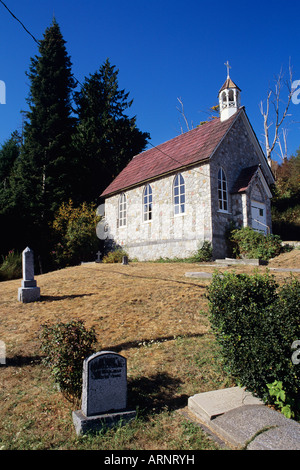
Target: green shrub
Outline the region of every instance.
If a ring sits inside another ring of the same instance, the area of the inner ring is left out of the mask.
[[[274,403],[283,414],[288,418],[293,418],[295,414],[292,410],[292,407],[295,407],[295,403],[294,400],[290,400],[287,398],[285,390],[283,389],[283,385],[281,381],[279,381],[275,380],[272,384],[267,384],[267,385],[269,392],[270,397],[274,397]]]
[[[211,260],[212,258],[212,247],[210,242],[208,241],[204,241],[202,245],[200,246],[199,247],[193,258],[193,261],[196,262],[207,262]]]
[[[265,236],[263,233],[256,231],[249,227],[244,227],[242,228],[233,230],[230,235],[230,241],[233,245],[233,252],[235,256],[242,257],[260,259],[266,261],[280,254],[282,247],[282,242],[279,236],[271,234]]]
[[[282,382],[283,387],[290,402],[294,402],[300,391],[300,366],[292,363],[292,343],[300,337],[299,307],[300,295],[300,284],[298,280],[290,279],[280,288],[272,276],[268,274],[262,275],[257,274],[250,276],[243,274],[238,275],[225,273],[224,275],[214,274],[212,282],[208,289],[208,293],[211,323],[221,350],[225,370],[240,384],[264,400],[270,402],[270,396],[267,384],[272,384],[276,381]]]
[[[41,338],[41,350],[45,354],[44,363],[51,368],[51,372],[55,382],[59,385],[61,391],[69,400],[74,401],[80,399],[82,387],[82,369],[84,359],[95,352],[93,347],[96,342],[96,337],[94,328],[87,330],[84,326],[82,321],[78,320],[75,320],[65,323],[60,322],[53,325],[46,324],[42,325]]]
[[[54,239],[56,240],[51,254],[54,264],[61,267],[78,264],[82,261],[89,261],[95,259],[95,254],[98,248],[99,242],[96,233],[96,226],[100,219],[96,212],[96,206],[93,204],[88,204],[84,201],[79,207],[75,207],[71,199],[68,204],[63,203],[57,212],[52,226]]]
[[[124,250],[120,248],[109,252],[108,254],[104,256],[102,262],[105,263],[121,263],[124,255],[128,257],[128,255]]]
[[[13,279],[17,279],[22,277],[22,257],[20,253],[16,252],[12,249],[4,258],[2,255],[2,263],[0,267],[0,281],[5,281]]]

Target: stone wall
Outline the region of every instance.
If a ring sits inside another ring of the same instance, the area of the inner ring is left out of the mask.
[[[209,169],[207,163],[197,167],[180,172],[185,179],[185,214],[174,215],[173,196],[173,184],[176,173],[151,182],[153,202],[152,220],[144,222],[143,217],[143,194],[145,186],[138,187],[125,192],[127,200],[127,222],[125,227],[118,227],[118,207],[119,195],[115,195],[105,200],[105,216],[109,229],[109,236],[119,245],[125,248],[131,258],[136,258],[140,260],[153,260],[162,258],[172,258],[177,257],[182,258],[190,256],[196,251],[199,245],[205,240],[211,241],[211,220],[210,215],[211,211],[210,198]]]

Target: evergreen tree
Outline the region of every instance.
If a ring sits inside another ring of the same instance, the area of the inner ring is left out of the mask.
[[[21,138],[16,130],[7,141],[5,141],[0,150],[0,193],[7,188],[9,182],[9,178],[11,174],[13,167],[18,158],[20,154],[20,150]],[[0,206],[0,213],[3,208],[2,203]]]
[[[39,55],[32,58],[27,76],[30,80],[30,91],[28,101],[29,109],[24,129],[24,141],[18,162],[14,167],[10,180],[9,198],[7,198],[8,212],[18,221],[20,227],[23,247],[28,245],[44,257],[49,250],[49,225],[52,221],[55,213],[63,201],[68,201],[75,189],[76,179],[75,163],[72,152],[72,135],[74,131],[75,119],[72,115],[72,93],[76,85],[71,72],[71,61],[67,53],[64,40],[57,23],[54,19],[52,25],[46,29],[44,36],[39,46]]]
[[[133,156],[144,150],[149,134],[140,131],[136,125],[136,117],[130,117],[125,113],[132,106],[132,100],[129,100],[129,93],[119,89],[118,80],[118,71],[107,59],[98,71],[86,78],[80,92],[75,93],[75,102],[77,106],[78,122],[76,135],[74,139],[74,144],[77,150],[81,164],[80,178],[78,182],[78,189],[82,196],[82,200],[89,202],[97,202],[98,197],[105,188],[127,164]]]
[[[21,138],[16,130],[7,141],[2,146],[0,150],[0,217],[1,237],[0,255],[6,255],[8,251],[14,248],[15,246],[17,234],[16,227],[18,225],[19,221],[10,210],[11,198],[11,179],[14,172],[14,169],[17,165],[20,154]]]
[[[46,31],[39,47],[40,56],[33,57],[27,75],[31,82],[30,92],[28,100],[29,110],[25,124],[24,135],[24,144],[17,177],[19,181],[19,192],[27,194],[25,199],[29,202],[29,206],[25,207],[25,212],[30,211],[32,216],[47,220],[52,218],[53,214],[63,201],[67,201],[73,194],[75,177],[71,143],[75,120],[72,116],[72,92],[75,87],[75,82],[72,76],[70,59],[67,53],[64,40],[57,23],[54,19],[52,24]]]

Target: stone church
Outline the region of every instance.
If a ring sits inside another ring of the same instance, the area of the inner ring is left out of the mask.
[[[105,199],[104,238],[109,239],[125,249],[130,257],[141,261],[175,257],[184,258],[193,254],[206,240],[212,244],[214,258],[226,258],[226,230],[232,223],[239,227],[249,226],[266,234],[271,232],[271,194],[270,187],[274,182],[274,177],[240,100],[241,91],[227,73],[227,78],[219,92],[219,117],[211,120],[156,147],[145,151],[133,158],[101,195]]]

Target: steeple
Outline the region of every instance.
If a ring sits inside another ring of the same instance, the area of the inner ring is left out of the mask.
[[[229,70],[231,68],[228,61],[224,64],[227,68],[227,78],[225,82],[219,91],[219,103],[220,117],[221,121],[225,121],[238,111],[240,104],[240,93],[241,91],[239,87],[234,83],[230,77]]]

